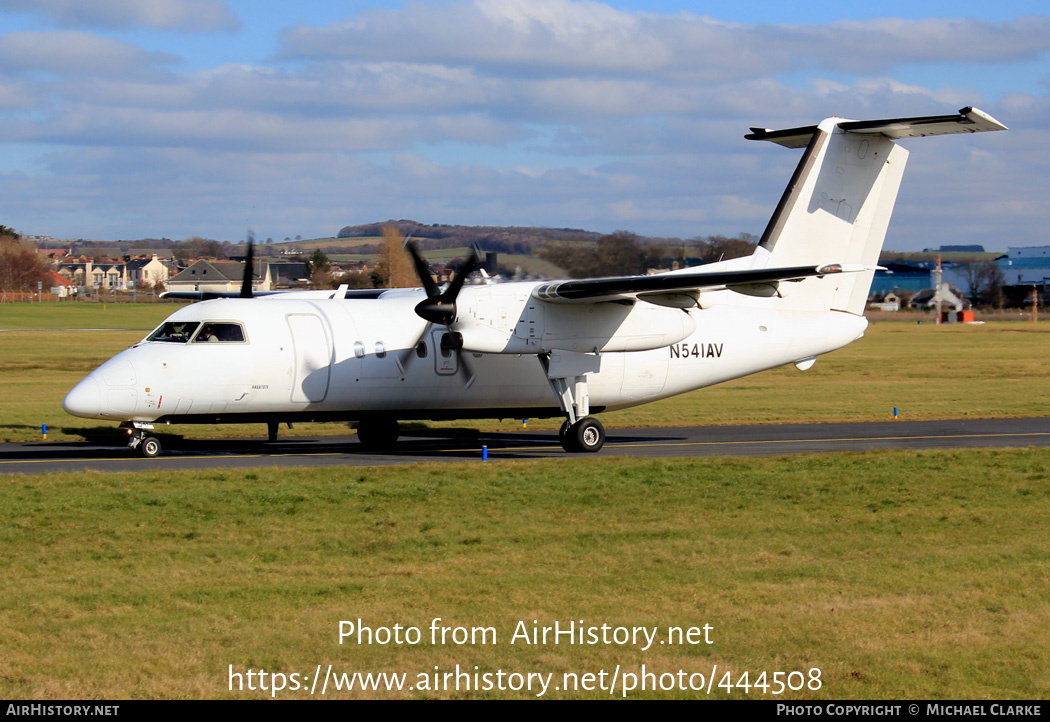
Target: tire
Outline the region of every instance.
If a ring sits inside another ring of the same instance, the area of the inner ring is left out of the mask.
[[[559,442],[563,444],[568,430],[570,426],[569,420],[565,420],[561,426],[558,433]]]
[[[605,431],[601,422],[594,418],[587,417],[578,421],[567,429],[562,440],[562,445],[565,450],[571,453],[595,453],[603,447],[605,440]]]
[[[368,449],[383,449],[392,447],[396,444],[400,431],[398,421],[391,419],[380,419],[361,420],[358,424],[357,433],[360,444]]]
[[[161,451],[161,445],[157,437],[147,436],[143,438],[138,447],[139,454],[145,458],[154,458],[160,455]]]
[[[577,453],[581,451],[576,445],[574,434],[570,431],[574,428],[567,419],[562,425],[559,431],[559,443],[566,452],[573,453]]]

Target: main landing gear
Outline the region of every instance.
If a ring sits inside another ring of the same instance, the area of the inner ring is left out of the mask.
[[[540,355],[539,358],[566,419],[559,432],[559,440],[564,450],[571,453],[593,453],[599,451],[604,445],[606,434],[601,422],[589,416],[589,397],[586,373],[589,369],[587,365],[599,360],[598,356],[577,354],[576,357],[585,357],[581,365],[578,358],[576,367],[562,360],[557,364],[553,363],[550,355]]]
[[[357,433],[359,441],[364,447],[376,450],[389,449],[395,445],[400,434],[400,428],[397,420],[386,418],[372,418],[359,421],[357,427]]]
[[[598,419],[591,417],[587,417],[572,423],[567,419],[563,424],[559,432],[559,440],[564,450],[571,453],[588,452],[597,452],[603,447],[605,439],[605,429]]]
[[[278,440],[278,431],[280,422],[271,421],[267,422],[268,442],[272,443]],[[287,422],[287,429],[293,429],[294,427],[291,422]]]

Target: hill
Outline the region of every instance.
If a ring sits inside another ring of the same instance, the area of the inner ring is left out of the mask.
[[[403,236],[417,240],[423,248],[436,249],[463,247],[477,244],[487,251],[495,251],[506,254],[532,255],[538,247],[550,241],[573,241],[596,242],[603,234],[580,229],[564,228],[483,226],[470,226],[439,224],[426,225],[411,220],[388,221],[343,227],[336,236],[341,239],[360,239],[375,238],[377,245],[383,228],[390,225],[396,226]]]

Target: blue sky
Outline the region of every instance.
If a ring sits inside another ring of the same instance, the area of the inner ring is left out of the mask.
[[[1012,128],[1009,133],[908,141],[911,158],[886,246],[906,251],[948,243],[982,243],[990,248],[1047,243],[1048,109],[1050,14],[1035,2],[726,3],[547,0],[475,0],[459,2],[310,2],[304,6],[270,0],[0,0],[0,222],[26,233],[68,238],[204,237],[235,240],[251,225],[262,238],[333,236],[343,225],[401,217],[423,222],[571,227],[687,238],[718,233],[761,232],[798,158],[798,153],[742,140],[749,126],[782,127],[812,123],[830,115],[869,118],[945,113],[975,104]]]

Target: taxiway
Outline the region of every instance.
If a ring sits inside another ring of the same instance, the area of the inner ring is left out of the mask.
[[[161,435],[165,453],[156,459],[141,459],[129,449],[83,442],[29,442],[0,444],[0,473],[74,472],[83,470],[118,471],[236,468],[271,466],[366,466],[428,462],[481,461],[485,446],[489,460],[588,457],[584,454],[568,455],[561,449],[554,431],[536,432],[486,433],[438,429],[406,432],[394,451],[370,452],[361,447],[354,436],[306,437],[285,436],[272,443],[261,439],[186,440]],[[961,448],[1050,446],[1050,417],[1036,418],[943,420],[934,421],[610,429],[599,458],[624,456],[658,458],[705,456],[753,456],[893,449],[956,449]]]

